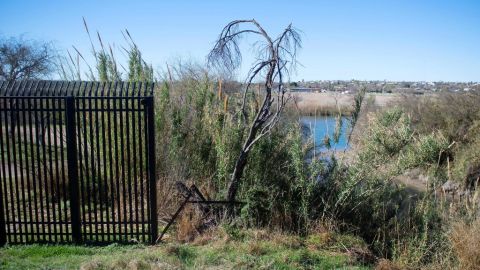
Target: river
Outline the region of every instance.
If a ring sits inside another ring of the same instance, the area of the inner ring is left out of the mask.
[[[345,117],[342,117],[342,121],[341,130],[338,142],[334,142],[333,138],[334,138],[335,129],[337,124],[336,118],[332,116],[302,116],[300,121],[304,130],[304,134],[309,137],[311,136],[314,141],[316,150],[323,152],[330,150],[338,151],[342,151],[349,148],[347,140],[349,128],[349,118]],[[328,133],[328,135],[331,138],[330,149],[324,145],[324,139]]]

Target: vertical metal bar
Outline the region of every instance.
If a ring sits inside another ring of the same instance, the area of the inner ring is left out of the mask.
[[[99,115],[101,112],[102,108],[99,108],[99,101],[98,92],[99,86],[103,93],[103,87],[104,86],[100,87],[101,82],[97,82],[97,94],[95,99],[95,106],[94,110],[95,116],[95,128],[96,154],[97,172],[96,177],[98,185],[98,206],[99,204],[98,210],[100,215],[99,220],[100,229],[96,233],[99,239],[101,235],[101,241],[104,241],[104,223],[103,212],[104,194],[102,194],[102,186],[103,182],[102,171],[101,161],[100,154],[101,156],[100,142],[101,138],[99,132]]]
[[[108,233],[110,232],[110,227],[108,213],[109,215],[108,198],[108,182],[107,159],[107,150],[105,138],[106,138],[105,133],[105,88],[108,87],[107,84],[110,85],[109,83],[104,83],[102,87],[102,93],[100,99],[100,108],[101,114],[100,118],[102,122],[100,126],[101,128],[100,133],[101,131],[102,147],[102,181],[104,181],[102,198],[104,198],[104,203],[105,213],[102,213],[102,218],[105,214],[105,221],[102,225],[103,241],[109,241]],[[105,231],[106,228],[106,233]]]
[[[93,133],[94,133],[93,124],[94,119],[92,102],[92,98],[90,98],[94,95],[90,92],[88,101],[89,107],[89,124],[90,134],[89,132],[90,138],[90,157],[91,165],[92,187],[92,192],[91,190],[92,196],[93,210],[94,222],[94,226],[95,232],[90,233],[94,233],[95,239],[97,242],[99,241],[98,236],[98,228],[97,201],[96,196],[98,195],[96,191],[96,183],[98,180],[96,176],[97,164],[95,164],[95,145]],[[96,85],[98,89],[98,84],[91,82],[92,86],[91,90],[93,90],[93,86]]]
[[[107,99],[107,126],[108,134],[107,132],[108,148],[108,158],[109,168],[110,190],[111,210],[112,232],[112,237],[115,242],[116,225],[115,222],[115,201],[114,188],[113,163],[113,159],[112,152],[113,154],[112,143],[112,131],[111,118],[113,115],[110,109],[111,107],[111,99]],[[108,96],[110,97],[112,83],[110,83],[109,86]],[[116,89],[117,82],[114,83],[114,89]],[[116,122],[115,118],[114,119]],[[110,230],[109,231],[110,234]]]
[[[10,230],[10,221],[9,212],[10,214],[14,211],[8,208],[13,204],[13,200],[8,196],[9,186],[7,186],[7,173],[8,175],[8,179],[12,178],[11,177],[10,160],[10,146],[8,142],[8,114],[7,101],[9,104],[9,99],[5,97],[4,101],[5,107],[3,111],[3,115],[5,120],[5,144],[3,141],[3,135],[2,133],[0,145],[2,150],[2,160],[3,164],[2,168],[3,178],[3,189],[5,193],[5,211],[4,215],[7,226],[6,231],[10,242],[11,237]],[[2,131],[3,133],[3,128]],[[6,156],[6,161],[5,159]]]
[[[46,100],[46,106],[48,118],[47,121],[47,126],[45,129],[48,133],[46,143],[48,143],[48,160],[49,168],[48,181],[50,185],[50,194],[47,200],[51,202],[52,210],[52,216],[48,215],[49,222],[50,221],[56,222],[57,221],[55,213],[55,200],[53,199],[55,195],[54,191],[53,176],[53,167],[52,150],[52,146],[51,117],[55,118],[55,98],[50,98]],[[57,224],[50,222],[48,226],[49,226],[49,237],[48,241],[52,242],[56,234],[57,230]],[[53,89],[57,88],[57,82],[54,82]],[[50,102],[52,102],[52,111],[50,111]],[[50,89],[48,89],[47,95],[51,96],[50,95]],[[53,224],[53,231],[50,227],[51,224]]]
[[[82,240],[80,212],[79,197],[78,174],[77,151],[76,133],[75,114],[75,101],[73,96],[65,97],[66,112],[66,124],[67,146],[67,153],[68,171],[69,185],[70,207],[70,211],[72,226],[72,236],[74,243],[80,244]]]
[[[51,241],[50,208],[48,204],[49,198],[49,190],[48,176],[47,168],[48,168],[46,152],[46,140],[45,133],[46,129],[45,122],[45,112],[48,117],[49,112],[45,110],[44,106],[44,102],[48,103],[48,99],[43,99],[43,97],[40,101],[40,131],[36,133],[41,135],[41,144],[43,175],[43,185],[42,189],[44,189],[45,193],[45,205],[47,216],[46,221],[43,225],[44,234],[43,236],[45,242],[48,235],[49,241]],[[51,86],[51,80],[48,84],[47,89]],[[43,96],[43,88],[40,94]]]
[[[66,199],[67,196],[66,187],[65,159],[64,148],[65,150],[64,137],[64,121],[66,116],[64,111],[62,114],[62,121],[59,126],[60,127],[59,131],[60,151],[60,157],[61,171],[60,169],[61,177],[61,190],[59,187],[59,194],[62,193],[62,199],[64,200],[59,200],[59,206],[58,204],[59,212],[59,220],[65,222],[66,226],[65,227],[65,235],[63,232],[63,226],[60,226],[60,237],[61,241],[68,240],[68,235],[69,229],[68,225],[71,221],[68,220],[67,212]],[[71,84],[69,81],[64,89],[63,86],[60,92],[60,96],[63,92],[67,92],[68,88]],[[65,110],[66,108],[65,98],[62,102]],[[62,206],[62,201],[64,202]]]
[[[38,133],[40,128],[39,125],[40,121],[38,116],[38,112],[40,107],[38,103],[38,98],[33,99],[35,109],[34,113],[35,123],[35,137],[36,155],[35,159],[37,160],[37,173],[35,181],[38,188],[38,196],[40,204],[39,215],[40,215],[39,219],[40,219],[42,224],[46,223],[45,222],[45,218],[42,212],[46,209],[43,205],[43,187],[41,186],[42,180],[42,161],[40,157],[40,145]],[[44,231],[44,226],[38,226],[37,237],[37,241],[41,239],[41,235],[40,230]]]
[[[24,242],[23,237],[27,235],[27,228],[26,224],[27,220],[26,213],[25,187],[25,177],[23,171],[24,165],[23,167],[22,148],[21,132],[20,125],[20,113],[24,113],[20,107],[21,99],[17,99],[15,102],[17,110],[17,114],[15,118],[18,123],[11,128],[17,128],[17,134],[15,135],[18,145],[18,163],[15,162],[15,166],[19,166],[20,179],[20,183],[16,183],[17,189],[20,184],[20,192],[17,196],[21,195],[22,207],[21,211],[23,215],[23,220],[21,215],[19,215],[19,227],[25,229],[25,232],[19,236],[20,242]],[[23,88],[25,88],[26,82],[24,82]],[[18,205],[19,210],[21,205]]]
[[[19,242],[23,241],[22,240],[23,230],[21,222],[21,209],[20,192],[19,185],[20,183],[19,178],[19,173],[17,161],[17,140],[16,136],[12,136],[15,134],[9,134],[11,138],[12,142],[11,146],[12,148],[12,153],[13,163],[9,165],[13,167],[13,177],[10,178],[10,182],[12,186],[11,191],[15,190],[16,207],[14,207],[16,211],[12,213],[13,219],[17,225],[18,223],[18,229],[19,235],[17,235],[17,239],[20,238]],[[11,109],[10,119],[11,123],[10,122],[10,127],[13,133],[15,132],[15,127],[18,126],[17,119],[16,115],[19,113],[18,104],[18,99],[10,99]]]
[[[148,146],[148,170],[150,209],[150,240],[153,245],[157,239],[158,233],[157,206],[156,195],[156,177],[155,144],[154,117],[154,103],[153,96],[148,96],[145,101],[147,112],[147,116]]]
[[[22,177],[26,171],[26,175],[22,178],[22,184],[24,209],[24,213],[25,238],[28,242],[28,227],[30,227],[30,232],[34,231],[33,230],[32,217],[30,187],[30,175],[28,157],[28,143],[26,135],[27,134],[26,129],[27,124],[25,115],[28,111],[25,106],[25,99],[21,99],[21,104],[22,120],[19,116],[17,121],[22,121],[23,133],[23,152],[21,149],[19,154],[20,162],[22,170]],[[23,97],[26,91],[29,91],[31,84],[25,81],[22,93]],[[25,186],[23,181],[26,177],[26,183],[28,202],[28,208],[25,199]],[[22,141],[21,137],[22,132],[20,128],[20,124],[18,124],[18,133],[19,141]],[[22,153],[25,157],[25,167],[23,166],[22,157]],[[16,102],[20,103],[20,100]],[[26,207],[28,209],[28,215]],[[25,170],[22,169],[25,168]]]
[[[140,203],[141,205],[140,209],[141,213],[141,222],[142,236],[143,242],[146,242],[146,236],[147,238],[145,227],[145,214],[144,187],[143,182],[144,176],[143,171],[144,165],[143,161],[144,161],[143,157],[144,153],[143,152],[143,148],[144,148],[142,139],[143,137],[142,130],[142,115],[144,118],[144,114],[142,112],[142,107],[143,99],[140,99],[140,96],[142,96],[142,85],[141,84],[138,94],[139,98],[137,102],[138,108],[137,106],[138,112],[138,127],[139,137],[138,135],[139,143],[138,142],[139,150],[139,154],[138,152],[139,159],[140,193]],[[143,126],[143,130],[146,130],[146,126]]]
[[[105,242],[105,225],[109,226],[108,223],[108,198],[106,190],[107,189],[106,174],[105,170],[106,166],[105,151],[105,132],[104,134],[105,127],[104,106],[105,104],[104,97],[106,82],[103,82],[101,88],[101,94],[96,96],[95,102],[96,126],[97,155],[98,173],[98,191],[100,202],[100,228],[102,241]],[[103,159],[99,156],[103,155]],[[106,220],[107,224],[104,224]],[[103,160],[103,164],[101,163]]]
[[[40,139],[39,132],[40,126],[41,110],[40,107],[42,106],[38,104],[42,102],[38,97],[33,99],[35,105],[34,106],[35,131],[36,156],[37,166],[38,188],[39,194],[40,212],[36,214],[38,215],[39,213],[42,226],[38,226],[37,236],[37,240],[43,239],[45,233],[45,229],[43,225],[45,224],[44,209],[45,211],[44,203],[44,199],[43,188],[41,184],[42,182],[42,162],[40,152]],[[44,87],[44,83],[42,81],[42,87]],[[38,113],[40,110],[40,117],[39,117]],[[40,233],[40,228],[42,229]]]
[[[48,131],[48,153],[49,161],[48,159],[49,167],[49,181],[51,197],[49,199],[51,203],[52,211],[51,210],[52,216],[49,215],[49,219],[51,218],[53,222],[53,236],[52,234],[52,230],[50,230],[50,236],[49,241],[56,241],[57,231],[57,227],[56,220],[57,222],[55,207],[55,195],[53,170],[54,170],[53,166],[52,147],[52,140],[51,136],[52,120],[55,121],[56,108],[55,104],[56,98],[49,98],[46,102],[46,106],[48,113],[48,119],[47,123]],[[53,91],[56,89],[58,82],[54,82]],[[50,102],[52,103],[52,107],[50,112]],[[52,96],[49,90],[47,95]]]
[[[119,240],[121,237],[122,231],[121,220],[122,222],[121,213],[121,209],[120,186],[120,182],[119,159],[119,155],[118,142],[119,144],[118,135],[123,136],[123,134],[119,134],[117,131],[117,105],[118,99],[113,99],[113,111],[114,117],[113,115],[114,125],[114,130],[113,135],[114,133],[115,147],[115,167],[116,189],[116,195],[117,209],[117,213],[118,221],[116,225],[118,224],[118,230]],[[123,82],[121,82],[120,85],[120,89],[124,88],[123,87]]]
[[[136,149],[137,143],[136,139],[137,135],[135,134],[138,130],[136,132],[136,111],[135,113],[136,108],[135,104],[140,101],[134,97],[134,90],[131,94],[132,110],[131,114],[132,116],[132,138],[133,142],[132,143],[133,147],[132,151],[133,157],[133,172],[134,190],[133,195],[134,193],[135,226],[135,230],[136,238],[139,239],[139,215],[138,210],[139,212],[138,201],[138,185],[137,170],[138,166],[137,162],[137,158],[136,158],[138,154]],[[134,89],[138,88],[138,85],[135,85]]]
[[[10,123],[11,123],[9,135],[12,139],[12,151],[13,163],[10,165],[13,166],[13,177],[9,177],[13,180],[13,185],[15,189],[16,208],[17,212],[13,214],[13,218],[15,225],[15,232],[20,234],[15,236],[18,240],[19,238],[18,242],[22,242],[23,229],[22,228],[22,212],[20,200],[20,191],[19,186],[20,182],[20,178],[19,174],[21,175],[21,166],[19,171],[17,171],[18,166],[17,153],[17,144],[19,145],[22,143],[17,141],[17,137],[15,133],[15,129],[19,126],[18,121],[19,110],[18,105],[18,99],[14,98],[9,101],[11,101]],[[20,82],[15,89],[17,89],[16,92],[20,88],[22,83]],[[13,194],[13,188],[12,191]]]
[[[16,201],[11,201],[15,204],[14,209],[17,211],[12,213],[15,228],[14,232],[19,232],[19,235],[15,235],[15,241],[22,242],[22,235],[21,212],[20,208],[21,208],[20,194],[19,187],[19,173],[17,169],[18,166],[17,161],[17,142],[15,134],[15,129],[17,125],[17,114],[19,113],[18,102],[17,98],[10,98],[10,127],[7,131],[8,136],[11,137],[11,151],[13,162],[9,165],[13,167],[13,175],[10,179],[12,194],[14,191]],[[14,89],[15,92],[20,87],[21,83],[20,81]],[[13,183],[11,182],[13,178]]]
[[[4,246],[5,245],[7,241],[6,228],[6,222],[5,215],[4,206],[3,202],[5,197],[6,202],[7,198],[6,194],[4,195],[2,187],[2,183],[6,183],[5,167],[6,165],[4,161],[3,137],[3,123],[2,119],[3,119],[2,115],[0,115],[0,148],[2,171],[2,176],[0,179],[0,247]],[[5,110],[6,109],[4,105],[4,99],[2,99],[1,105],[3,105],[3,110]]]
[[[9,98],[10,108],[10,125],[6,132],[7,132],[7,152],[9,172],[9,185],[11,213],[10,212],[13,229],[13,233],[18,233],[16,228],[18,220],[16,215],[20,216],[20,202],[18,199],[17,172],[16,149],[15,145],[16,143],[16,137],[9,134],[11,130],[15,130],[16,113],[18,112],[16,100],[15,98]],[[18,87],[19,83],[14,83],[12,87],[12,92],[15,92]],[[13,235],[13,242],[22,242],[18,240],[18,235]],[[12,169],[12,165],[13,167],[13,172]]]
[[[1,166],[0,189],[0,200],[1,200],[0,204],[1,209],[0,210],[0,218],[3,220],[0,220],[0,228],[2,235],[0,235],[1,240],[3,240],[0,246],[3,246],[7,242],[6,227],[6,221],[4,206],[7,213],[8,211],[8,197],[6,193],[6,178],[7,178],[5,169],[7,165],[5,161],[5,157],[3,137],[3,126],[7,127],[6,122],[4,125],[4,119],[3,114],[0,114],[0,154]],[[1,113],[5,112],[6,108],[6,100],[4,97],[0,97],[0,103],[2,107]],[[4,84],[2,81],[2,87]],[[5,191],[5,193],[2,192]],[[4,202],[5,199],[5,204]]]
[[[9,182],[11,177],[10,156],[9,152],[8,133],[8,108],[7,103],[9,103],[9,99],[5,97],[4,102],[5,109],[3,117],[5,121],[5,130],[1,132],[5,133],[5,144],[3,138],[3,134],[2,134],[1,141],[3,166],[2,170],[4,178],[3,185],[4,183],[5,203],[5,215],[7,230],[7,241],[11,242],[12,237],[11,232],[11,228],[10,223],[11,225],[12,220],[10,216],[13,212],[10,207],[13,203],[13,199],[12,194],[8,192],[10,187]]]
[[[10,81],[6,83],[4,90],[3,96],[8,96],[8,92],[9,88],[12,83],[11,81]]]
[[[86,215],[86,201],[85,197],[87,192],[85,184],[85,178],[87,174],[86,172],[84,173],[83,159],[87,158],[83,154],[82,149],[82,145],[86,145],[86,136],[82,136],[82,123],[81,114],[76,110],[77,122],[76,120],[77,132],[77,141],[79,148],[78,152],[79,170],[80,195],[80,200],[82,219],[84,222],[87,220]],[[81,94],[80,92],[83,84],[84,93],[88,83],[80,83],[77,94],[80,96]],[[76,104],[76,108],[80,110],[85,108],[80,105],[80,99],[76,98],[75,100]],[[85,228],[82,226],[82,230]]]
[[[128,234],[127,223],[127,213],[126,190],[126,185],[125,162],[125,155],[122,151],[121,156],[122,185],[123,209],[123,213],[124,233],[125,241],[127,241],[128,237],[127,232]],[[124,116],[123,107],[123,99],[121,99],[123,96],[123,86],[121,89],[119,103],[119,108],[121,117],[120,118],[120,149],[124,150],[125,149],[124,140],[124,124],[123,120]],[[127,82],[127,90],[129,86]]]
[[[91,196],[91,192],[90,187],[91,177],[89,173],[91,172],[89,165],[88,144],[88,138],[89,138],[87,130],[88,129],[87,120],[87,105],[86,100],[84,97],[82,100],[83,121],[84,141],[84,147],[85,171],[86,193],[87,197],[86,201],[88,208],[88,219],[89,239],[91,239],[93,230],[92,227],[92,222],[91,199],[90,201]],[[87,96],[86,92],[87,84],[85,87],[84,96]],[[90,82],[90,91],[93,86]],[[85,238],[87,235],[85,233]]]
[[[3,197],[4,199],[1,183],[0,184],[0,247],[1,247],[5,245],[7,241],[6,232],[6,226],[4,212]],[[0,181],[3,181],[3,179],[0,179]]]
[[[104,201],[105,207],[105,218],[106,224],[102,224],[103,241],[105,241],[106,236],[106,241],[110,241],[110,230],[109,207],[109,200],[108,185],[109,187],[108,180],[109,180],[108,176],[107,157],[106,138],[105,131],[106,133],[105,116],[105,94],[107,85],[106,82],[103,86],[101,98],[101,133],[103,157],[103,162],[102,171],[103,175],[102,180],[106,182],[104,182],[104,186],[103,195],[105,199]],[[111,83],[108,83],[108,88],[110,88]],[[104,229],[104,225],[106,228],[106,234]],[[103,217],[103,212],[102,215]]]
[[[132,164],[131,163],[131,155],[130,128],[130,119],[129,104],[131,101],[129,93],[129,88],[133,90],[134,84],[132,81],[127,89],[125,101],[126,136],[126,142],[127,172],[127,183],[128,197],[129,213],[129,217],[130,237],[133,238],[133,210],[132,201],[133,203],[132,194],[132,187],[131,168]]]
[[[54,114],[53,123],[54,152],[55,168],[55,176],[52,184],[55,190],[53,202],[53,206],[54,206],[52,210],[54,214],[53,216],[54,220],[58,221],[59,225],[54,227],[54,236],[55,242],[59,242],[58,241],[59,236],[58,231],[62,232],[63,225],[61,222],[61,204],[60,199],[61,201],[60,190],[60,177],[59,160],[59,156],[58,152],[59,146],[58,140],[59,140],[57,129],[58,127],[62,128],[61,123],[57,125],[57,122],[62,122],[57,120],[57,112],[61,109],[62,105],[62,100],[56,99],[53,104],[53,106],[56,110]],[[53,90],[53,96],[57,96],[56,93],[56,86]],[[62,89],[65,82],[62,81],[59,88]],[[58,116],[62,117],[63,113],[61,111]],[[56,204],[58,204],[58,209],[54,209]],[[57,213],[59,214],[57,218]]]
[[[27,122],[26,113],[30,114],[29,109],[25,106],[26,98],[21,100],[22,107],[21,109],[23,113],[22,116],[23,130],[24,154],[25,158],[25,162],[26,180],[27,186],[28,208],[28,214],[24,212],[24,218],[26,223],[28,219],[28,223],[24,226],[30,225],[30,235],[33,236],[34,229],[34,225],[32,221],[33,215],[32,207],[31,184],[30,174],[31,175],[29,160],[28,147],[29,142],[27,138],[27,126],[32,123]],[[29,235],[28,232],[28,228],[25,227],[27,243]],[[30,83],[28,89],[34,84]],[[28,99],[27,102],[28,105]],[[20,135],[20,130],[19,133]]]
[[[35,173],[35,152],[33,130],[34,121],[32,117],[33,113],[36,109],[34,98],[33,97],[28,99],[29,109],[30,113],[29,114],[29,124],[30,146],[31,162],[32,180],[33,192],[34,210],[35,214],[32,213],[31,218],[32,225],[31,238],[32,243],[35,239],[36,234],[38,239],[39,226],[38,211],[37,188],[37,181]],[[40,83],[37,81],[34,88],[29,91],[36,91]],[[33,224],[33,217],[35,217],[35,230]]]
[[[65,162],[62,162],[63,167],[62,188],[64,198],[63,203],[63,210],[64,222],[67,224],[65,233],[65,237],[68,243],[74,241],[73,237],[74,223],[71,216],[72,206],[67,204],[68,200],[71,204],[70,193],[70,187],[69,164],[69,160],[68,156],[69,146],[67,124],[67,113],[66,115],[67,107],[67,103],[65,98],[63,99],[64,107],[64,125],[65,131],[61,130],[62,138],[65,138],[65,146],[62,147],[62,149],[66,149],[66,158],[63,150],[61,153],[62,160],[67,162],[65,169]],[[75,94],[75,90],[78,84],[76,81],[72,83],[68,83],[63,95],[65,97],[73,96]],[[62,133],[65,132],[65,135]]]
[[[17,108],[17,113],[15,118],[17,123],[13,126],[17,128],[17,135],[13,137],[18,137],[18,156],[19,160],[18,164],[14,164],[17,166],[19,163],[20,171],[19,169],[20,177],[20,183],[21,187],[20,188],[21,192],[17,195],[20,196],[21,193],[22,200],[22,204],[23,222],[19,224],[20,227],[25,229],[25,233],[19,236],[21,242],[24,242],[23,237],[27,235],[27,219],[26,210],[25,187],[25,177],[23,171],[24,165],[23,167],[22,148],[21,132],[20,125],[20,113],[24,114],[24,110],[20,109],[20,104],[23,100],[18,99],[15,103]],[[23,82],[22,92],[24,91],[27,84],[27,82]],[[19,215],[19,221],[22,222],[22,217]],[[17,187],[20,184],[16,183]],[[20,205],[17,206],[20,208]],[[25,143],[27,142],[22,142]]]
[[[145,193],[146,199],[145,198],[146,204],[146,212],[147,216],[146,218],[147,226],[146,224],[147,229],[145,233],[149,239],[151,236],[151,230],[150,223],[151,225],[150,200],[150,189],[149,178],[150,180],[149,171],[149,147],[148,124],[148,107],[149,105],[145,96],[144,100],[143,101],[144,106],[143,111],[143,122],[144,132],[143,132],[145,151],[145,163],[146,187],[145,185],[146,191],[146,195]]]

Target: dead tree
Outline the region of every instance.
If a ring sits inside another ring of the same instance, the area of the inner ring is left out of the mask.
[[[234,201],[247,161],[249,153],[255,143],[270,132],[278,121],[287,101],[286,92],[283,84],[291,70],[295,69],[297,52],[301,45],[301,36],[290,24],[277,38],[273,39],[255,19],[250,20],[238,20],[228,23],[223,29],[208,57],[209,64],[217,68],[231,72],[240,66],[242,58],[239,45],[241,38],[247,34],[259,38],[253,46],[258,55],[249,72],[245,84],[243,96],[242,115],[246,116],[245,106],[252,83],[259,81],[263,81],[263,101],[254,116],[240,152],[235,164],[228,187],[227,196],[227,201]]]

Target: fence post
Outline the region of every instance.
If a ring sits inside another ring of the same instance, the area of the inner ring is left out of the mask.
[[[82,242],[81,221],[80,216],[79,189],[78,176],[77,149],[75,115],[75,100],[73,96],[69,96],[65,98],[66,128],[67,159],[68,167],[69,190],[71,222],[72,226],[72,234],[73,242],[78,244]]]
[[[5,215],[3,203],[3,191],[1,185],[1,180],[0,182],[0,247],[4,246],[6,243],[6,232]]]
[[[158,235],[157,205],[156,192],[156,167],[155,154],[156,156],[155,147],[155,138],[154,115],[154,107],[153,96],[145,97],[145,101],[147,116],[148,147],[148,170],[149,186],[150,208],[150,231],[151,243],[155,245]]]

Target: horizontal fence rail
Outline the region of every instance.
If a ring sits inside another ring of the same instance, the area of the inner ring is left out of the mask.
[[[0,151],[1,155],[0,186],[0,244],[13,243],[55,242],[94,243],[127,242],[153,242],[157,237],[153,103],[153,84],[117,82],[107,83],[87,82],[29,81],[9,83],[0,82]]]

